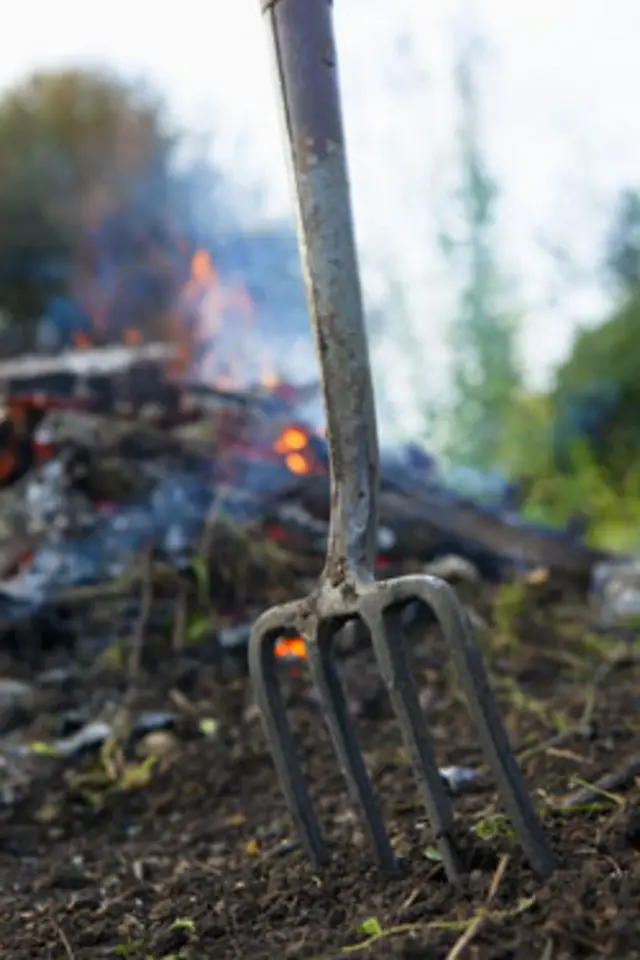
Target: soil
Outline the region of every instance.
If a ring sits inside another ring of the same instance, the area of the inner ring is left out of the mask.
[[[327,868],[314,869],[296,843],[245,676],[229,667],[225,675],[197,651],[159,659],[144,672],[136,697],[145,707],[168,708],[183,718],[172,730],[150,734],[137,743],[135,755],[89,756],[74,763],[46,758],[19,802],[0,810],[0,956],[8,958],[171,960],[251,958],[399,958],[497,960],[640,957],[640,783],[631,761],[640,755],[640,648],[633,639],[598,635],[591,629],[584,605],[569,599],[551,599],[544,589],[484,588],[474,602],[490,672],[508,730],[559,862],[553,877],[541,884],[532,874],[511,835],[490,781],[454,799],[469,873],[457,888],[446,881],[392,716],[367,648],[343,653],[341,662],[366,761],[383,805],[390,835],[405,864],[401,877],[391,880],[381,876],[349,799],[303,669],[282,664],[292,723],[334,858]],[[484,760],[447,659],[443,639],[423,625],[413,643],[423,702],[441,763],[480,769]],[[608,773],[610,786],[560,810],[561,800]]]

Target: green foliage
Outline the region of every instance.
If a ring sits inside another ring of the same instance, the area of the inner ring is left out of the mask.
[[[500,461],[509,475],[521,481],[526,496],[523,512],[528,519],[560,527],[573,517],[581,515],[588,519],[587,539],[593,546],[622,551],[637,549],[640,542],[640,458],[634,453],[627,455],[624,448],[619,449],[617,454],[606,457],[585,439],[575,439],[560,464],[557,457],[558,408],[555,394],[546,395],[523,395],[514,406],[505,424]]]
[[[514,397],[508,407],[503,413],[501,428],[501,441],[497,456],[497,463],[508,475],[527,482],[554,471],[554,433],[555,411],[552,397],[548,395],[522,392]]]
[[[636,387],[640,396],[640,387],[638,375],[638,363],[640,359],[640,340],[638,333],[640,318],[640,296],[629,300],[609,319],[600,325],[580,332],[575,341],[569,358],[559,370],[557,378],[557,392],[564,393],[588,390],[598,380],[611,380],[620,390],[629,390]]]
[[[630,462],[625,472],[613,471],[597,461],[589,447],[584,445],[574,448],[571,469],[567,471],[554,470],[535,478],[530,488],[524,512],[528,518],[560,525],[579,513],[585,515],[589,522],[588,540],[595,546],[613,550],[625,551],[637,549],[640,544],[640,461]]]
[[[628,300],[613,316],[598,327],[582,331],[576,339],[571,355],[558,373],[554,399],[554,405],[559,413],[581,402],[602,405],[602,420],[597,436],[592,439],[591,445],[595,460],[600,465],[606,464],[610,472],[621,477],[628,471],[630,464],[640,458],[640,421],[638,415],[640,408],[640,336],[640,294]]]
[[[640,545],[640,381],[640,294],[630,298],[599,326],[579,332],[567,361],[557,371],[555,384],[548,394],[520,394],[504,413],[501,433],[502,441],[497,462],[509,475],[521,481],[527,494],[524,512],[529,519],[560,526],[579,514],[587,518],[589,524],[588,539],[593,545],[615,550],[634,550]]]

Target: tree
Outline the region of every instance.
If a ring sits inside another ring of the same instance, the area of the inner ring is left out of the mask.
[[[20,321],[36,319],[53,293],[69,293],[102,324],[113,322],[128,300],[143,299],[148,313],[156,312],[172,283],[180,229],[175,159],[179,139],[169,127],[162,102],[146,88],[101,71],[70,70],[58,73],[37,73],[7,93],[0,103],[0,306]]]
[[[613,225],[607,238],[605,260],[606,270],[624,296],[634,296],[640,292],[640,195],[636,190],[627,188],[621,192]]]
[[[640,403],[640,339],[637,334],[640,329],[640,193],[627,187],[620,194],[612,225],[605,240],[604,269],[617,288],[618,303],[611,315],[598,326],[581,330],[575,338],[570,355],[558,371],[552,399],[556,415],[553,432],[556,461],[561,469],[570,471],[577,447],[585,447],[595,464],[607,472],[615,484],[640,458],[640,430],[637,413]]]
[[[638,417],[640,406],[640,337],[640,295],[631,298],[600,326],[581,331],[576,338],[569,358],[558,371],[553,405],[558,414],[555,428],[557,453],[560,464],[566,464],[576,444],[587,443],[597,463],[606,466],[615,479],[640,460],[640,428]]]
[[[479,127],[479,109],[476,91],[476,71],[480,50],[477,34],[472,34],[464,45],[456,70],[456,82],[461,112],[459,138],[461,170],[461,185],[457,195],[457,218],[463,229],[453,236],[446,232],[441,235],[441,248],[461,280],[458,311],[451,328],[451,346],[453,357],[453,401],[448,417],[450,433],[447,453],[453,461],[478,468],[494,468],[499,465],[502,443],[502,427],[511,405],[521,386],[521,374],[517,357],[517,325],[514,317],[499,308],[500,280],[494,246],[495,211],[498,194],[497,188],[487,169]]]

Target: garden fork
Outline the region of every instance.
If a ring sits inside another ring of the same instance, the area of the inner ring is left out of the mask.
[[[359,748],[332,649],[337,632],[349,621],[360,620],[369,632],[377,660],[415,770],[446,873],[454,881],[463,870],[453,834],[453,810],[437,766],[430,737],[422,712],[398,615],[404,606],[419,601],[432,609],[450,647],[470,713],[507,810],[532,869],[540,876],[550,875],[555,864],[503,727],[467,617],[447,583],[429,576],[408,576],[377,583],[374,578],[377,533],[378,445],[373,393],[355,245],[330,0],[259,0],[270,29],[295,192],[298,233],[314,337],[321,370],[330,460],[331,510],[326,561],[317,588],[305,599],[272,608],[255,623],[250,643],[250,670],[262,719],[286,800],[304,847],[316,866],[328,860],[328,851],[297,756],[277,678],[274,642],[293,628],[305,639],[311,677],[318,690],[330,733],[352,797],[361,810],[381,868],[391,874],[399,868]]]

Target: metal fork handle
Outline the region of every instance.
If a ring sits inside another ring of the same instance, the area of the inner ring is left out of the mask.
[[[331,0],[259,0],[268,21],[293,180],[298,231],[309,309],[322,381],[330,460],[331,518],[324,578],[337,585],[354,578],[372,580],[376,549],[378,500],[378,446],[373,391],[357,258],[336,59]]]

